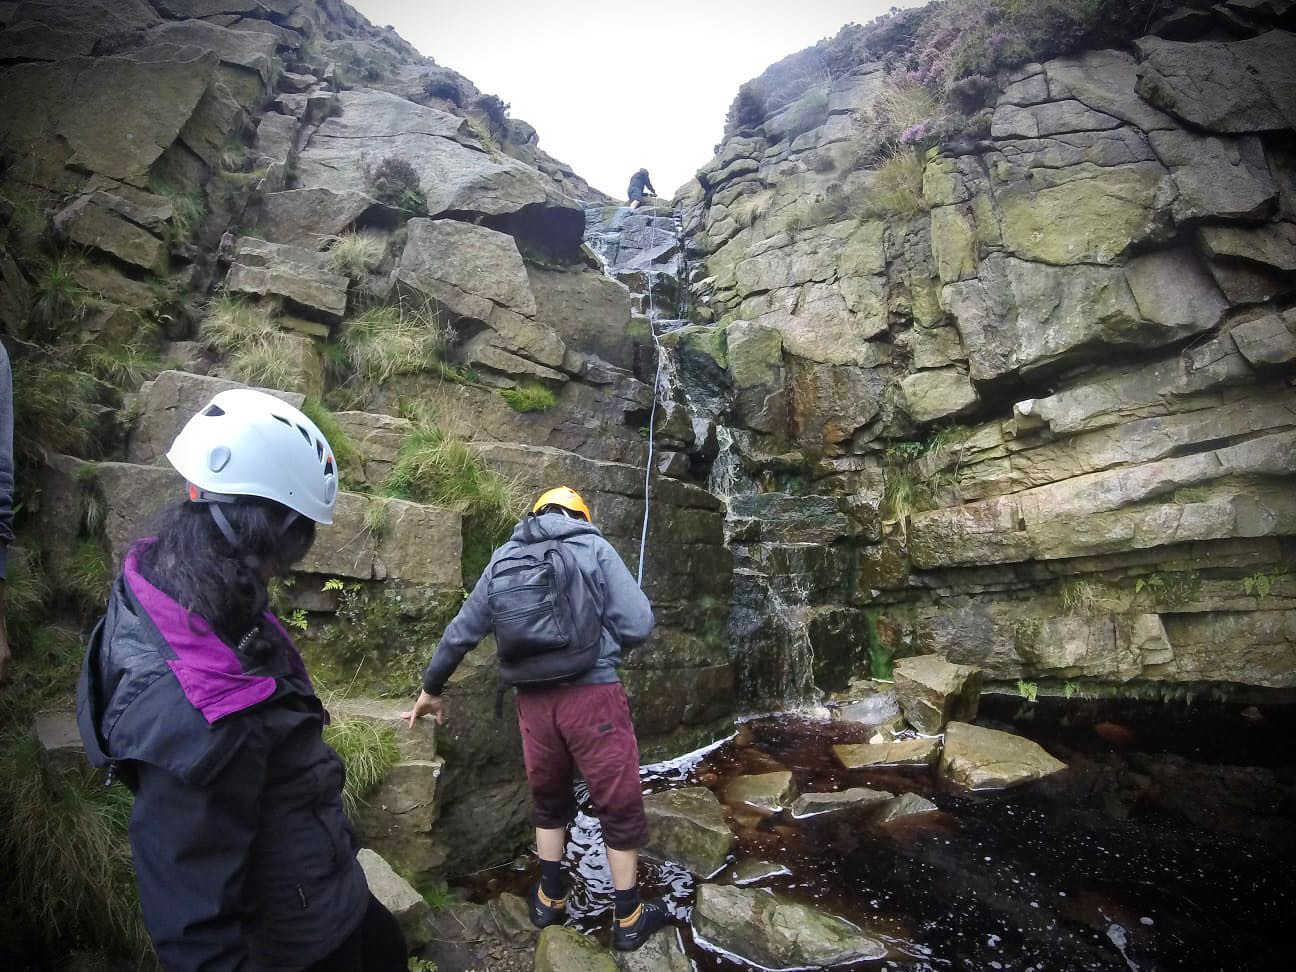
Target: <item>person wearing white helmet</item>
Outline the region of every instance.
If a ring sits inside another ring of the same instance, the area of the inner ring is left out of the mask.
[[[336,459],[324,435],[301,411],[265,393],[237,388],[219,394],[184,426],[166,456],[187,482],[185,498],[160,515],[147,535],[129,548],[104,617],[90,638],[78,691],[78,722],[87,757],[134,791],[130,837],[144,919],[164,969],[230,972],[266,968],[320,972],[404,972],[408,952],[396,919],[369,893],[340,797],[345,774],[341,759],[321,738],[326,716],[299,653],[270,608],[267,584],[302,558],[314,542],[316,525],[331,523],[338,490]]]

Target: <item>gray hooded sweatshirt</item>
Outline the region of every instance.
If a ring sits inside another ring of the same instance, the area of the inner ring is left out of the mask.
[[[539,517],[527,516],[517,525],[511,539],[495,551],[491,561],[453,621],[448,626],[423,677],[423,687],[430,695],[438,695],[465,655],[492,631],[493,621],[488,592],[492,566],[502,557],[510,556],[528,544],[543,540],[560,539],[601,595],[603,604],[603,637],[599,659],[594,668],[564,684],[617,684],[622,650],[647,640],[655,624],[649,601],[615,550],[592,523],[551,512]]]

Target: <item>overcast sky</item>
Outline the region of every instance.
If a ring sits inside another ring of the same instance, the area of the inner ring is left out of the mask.
[[[373,24],[392,26],[424,54],[468,77],[484,92],[497,94],[512,105],[511,114],[536,126],[542,147],[606,193],[621,197],[632,173],[641,166],[649,168],[655,188],[668,197],[712,157],[723,130],[724,117],[740,85],[776,61],[835,33],[848,22],[866,23],[892,6],[920,6],[920,0],[687,0],[653,0],[637,3],[607,0],[350,0]]]

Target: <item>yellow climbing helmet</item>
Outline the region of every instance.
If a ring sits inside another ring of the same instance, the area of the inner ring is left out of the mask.
[[[555,505],[582,515],[588,522],[593,520],[588,506],[580,494],[570,487],[562,486],[544,492],[537,500],[532,509],[532,514],[537,514],[545,507]]]

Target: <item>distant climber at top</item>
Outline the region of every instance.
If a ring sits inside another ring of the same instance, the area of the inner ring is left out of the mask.
[[[651,182],[648,171],[644,168],[640,168],[632,177],[628,188],[629,208],[636,209],[643,203],[645,191],[654,196],[658,195]]]

